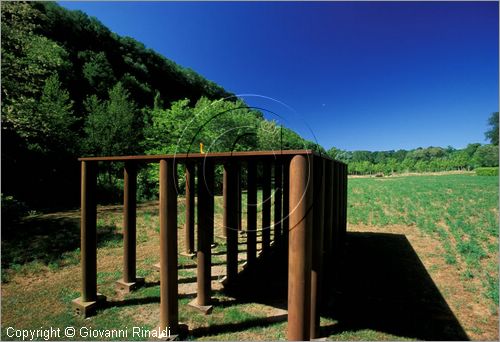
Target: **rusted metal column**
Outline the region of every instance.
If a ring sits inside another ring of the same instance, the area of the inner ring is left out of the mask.
[[[333,220],[332,239],[332,261],[336,263],[338,255],[338,237],[340,218],[340,185],[339,183],[340,165],[338,161],[334,161],[333,172],[333,201],[332,205],[333,215],[332,222]]]
[[[205,176],[208,193],[208,205],[207,207],[209,219],[209,227],[208,231],[210,239],[209,238],[211,248],[215,248],[215,239],[214,224],[215,220],[214,216],[215,212],[215,177],[214,179],[215,171],[215,165],[213,161],[207,160],[205,163]],[[209,263],[211,271],[211,259]]]
[[[178,329],[178,287],[177,254],[177,207],[176,178],[176,170],[173,160],[169,159],[161,159],[160,163],[159,186],[160,186],[159,197],[160,233],[160,324],[159,328],[163,330],[169,328],[172,333],[176,333]]]
[[[223,208],[224,212],[223,217],[222,236],[227,238],[227,222],[226,211],[228,195],[227,192],[228,187],[227,186],[227,174],[225,171],[223,174]]]
[[[289,184],[289,170],[290,160],[287,158],[283,160],[283,205],[283,228],[282,226],[284,245],[288,250],[288,245],[289,223]]]
[[[311,302],[310,339],[318,338],[320,322],[320,309],[322,301],[323,257],[324,216],[325,174],[325,159],[318,157],[314,157],[314,179],[313,184],[314,188],[313,211],[314,216],[313,221],[312,253],[311,292]]]
[[[337,238],[337,246],[339,257],[341,253],[342,228],[343,214],[343,167],[342,163],[339,162],[338,185],[338,215]]]
[[[342,194],[343,190],[342,179],[342,163],[338,162],[337,165],[337,194],[337,206],[336,210],[337,210],[336,233],[336,243],[337,255],[339,255],[340,251],[341,232],[342,220]]]
[[[124,252],[123,265],[124,263],[123,279],[116,281],[116,291],[123,293],[129,293],[144,283],[144,278],[136,278],[136,200],[137,178],[137,165],[132,162],[126,162],[124,169],[124,195],[123,218],[123,230]]]
[[[124,250],[124,271],[123,280],[127,283],[135,282],[136,274],[136,198],[137,174],[136,165],[126,162],[124,170],[124,197],[123,228]]]
[[[241,170],[241,166],[239,162],[236,162],[235,169],[236,167],[235,173],[236,171],[237,179],[237,196],[238,194],[237,201],[237,230],[240,231],[242,230],[242,183]]]
[[[97,219],[96,202],[97,163],[93,162],[89,162],[83,161],[81,165],[82,180],[81,187],[81,255],[82,277],[82,301],[89,302],[97,300],[97,263],[96,256],[97,252],[96,223]]]
[[[346,231],[347,225],[347,206],[348,184],[348,171],[347,166],[346,164],[342,164],[342,171],[343,169],[342,178],[342,191],[343,189],[342,198],[342,216],[341,233],[341,237],[340,241],[341,245],[341,249],[343,250],[345,242]]]
[[[195,165],[191,162],[187,162],[185,170],[186,175],[185,196],[185,208],[186,212],[185,227],[185,253],[191,256],[194,252],[194,226],[195,196]]]
[[[264,160],[263,163],[262,193],[262,253],[265,257],[269,252],[270,243],[271,219],[271,166],[269,161]]]
[[[333,187],[333,161],[329,160],[325,160],[325,176],[324,209],[324,227],[325,227],[323,244],[324,252],[324,259],[323,263],[326,269],[327,266],[328,268],[325,273],[324,281],[325,285],[325,288],[330,288],[329,283],[331,273],[332,251],[333,215],[333,196],[334,192]]]
[[[257,172],[255,163],[249,162],[247,165],[247,179],[248,184],[247,191],[247,262],[248,266],[254,265],[256,260],[256,241],[257,219],[257,197],[256,174]]]
[[[198,177],[197,192],[198,190],[197,225],[198,229],[197,248],[197,297],[189,305],[207,314],[211,312],[212,306],[210,306],[211,298],[211,239],[213,235],[214,221],[214,203],[213,199],[214,183],[214,165],[210,160],[205,159],[204,163],[198,166],[197,171]]]
[[[295,155],[292,160],[290,166],[290,210],[288,279],[288,340],[309,340],[310,336],[311,285],[311,257],[313,218],[313,204],[312,155]]]
[[[280,159],[275,162],[275,190],[274,213],[274,236],[275,244],[281,246],[282,240],[282,190],[283,186],[282,181],[282,163]]]
[[[97,219],[96,200],[97,170],[97,162],[82,161],[81,166],[81,249],[82,291],[81,297],[77,298],[72,301],[73,308],[76,314],[87,317],[95,313],[96,308],[101,304],[106,301],[106,297],[97,293],[97,252],[96,223]]]
[[[226,217],[227,227],[226,225],[227,237],[226,241],[227,249],[227,257],[226,264],[227,268],[226,277],[228,284],[236,278],[238,271],[238,205],[237,201],[239,197],[238,188],[238,183],[239,179],[238,174],[239,169],[234,162],[229,162],[224,165],[224,172],[226,176],[226,181],[227,191],[224,192],[227,197],[226,202],[227,206],[224,209],[224,216]]]

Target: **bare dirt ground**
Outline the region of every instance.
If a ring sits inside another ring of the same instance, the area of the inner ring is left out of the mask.
[[[394,177],[415,176],[434,176],[445,175],[468,174],[475,174],[475,171],[459,170],[454,170],[453,171],[449,171],[427,172],[411,172],[388,174],[384,174],[384,177]],[[347,177],[352,178],[372,178],[377,176],[373,174],[371,175],[350,175]]]

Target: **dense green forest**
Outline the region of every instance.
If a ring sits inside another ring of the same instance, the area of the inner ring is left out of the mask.
[[[210,142],[210,151],[274,149],[282,147],[288,149],[316,147],[292,131],[265,120],[260,112],[251,109],[215,83],[207,80],[192,70],[178,65],[129,37],[122,37],[112,32],[97,20],[79,11],[66,10],[54,2],[1,2],[2,34],[2,168],[4,203],[7,197],[37,207],[47,207],[77,205],[79,198],[79,171],[78,156],[165,153],[199,151],[198,142]],[[121,172],[119,164],[113,168],[105,167],[103,177],[99,179],[99,188],[104,192],[120,185]],[[140,176],[146,186],[141,187],[140,196],[154,196],[155,170],[148,168],[140,171]]]
[[[324,151],[322,147],[304,139],[291,130],[264,119],[262,113],[249,107],[220,86],[204,78],[192,70],[178,65],[133,39],[115,34],[97,20],[80,11],[69,11],[52,2],[1,2],[2,102],[2,208],[25,202],[30,207],[40,208],[77,206],[79,201],[79,156],[150,154],[199,151],[199,142],[207,142],[211,151],[289,149],[312,149]],[[493,145],[471,144],[463,150],[434,147],[409,151],[404,150],[380,152],[328,150],[329,156],[349,163],[350,173],[358,174],[461,169],[498,165],[498,112],[491,122],[496,124],[496,134],[488,133]],[[99,179],[100,198],[116,202],[122,176],[121,165],[104,166]],[[144,199],[155,198],[157,186],[157,167],[151,166],[140,170],[139,196]],[[216,170],[219,178],[222,170]]]

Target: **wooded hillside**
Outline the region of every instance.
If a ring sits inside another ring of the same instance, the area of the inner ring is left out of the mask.
[[[202,141],[211,145],[211,149],[220,151],[282,148],[315,148],[314,144],[305,141],[292,131],[265,120],[260,112],[250,109],[217,84],[204,78],[192,70],[180,66],[133,39],[115,34],[97,20],[79,11],[66,10],[54,2],[2,2],[2,161],[3,193],[34,206],[51,207],[59,205],[77,205],[79,198],[79,167],[76,157],[84,155],[114,155],[198,151],[198,143]],[[120,167],[106,169],[106,177],[99,180],[100,189],[119,187]],[[142,169],[139,177],[155,183],[155,171]]]

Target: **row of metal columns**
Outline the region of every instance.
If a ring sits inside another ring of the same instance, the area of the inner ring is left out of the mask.
[[[319,316],[322,288],[331,285],[330,271],[323,275],[323,265],[339,254],[345,236],[347,176],[347,165],[316,157],[305,155],[298,155],[289,160],[283,160],[275,163],[275,211],[274,236],[275,244],[285,243],[288,239],[289,266],[288,299],[288,340],[304,340],[318,337]],[[194,200],[196,187],[198,200],[197,223],[197,305],[209,306],[211,295],[211,247],[214,229],[214,164],[207,159],[197,169],[199,186],[195,187],[195,167],[193,163],[186,163],[186,211],[185,244],[186,252],[194,253]],[[160,160],[160,293],[160,329],[168,327],[174,333],[178,325],[177,236],[177,197],[175,167],[173,159]],[[82,292],[81,302],[97,302],[96,267],[96,211],[95,192],[97,171],[95,163],[82,161],[82,210],[81,214]],[[229,282],[236,277],[238,268],[238,231],[240,216],[240,171],[238,163],[225,163],[224,176],[224,224],[227,240],[227,278]],[[124,265],[123,282],[133,284],[136,280],[136,169],[134,164],[126,164],[124,178]],[[247,222],[247,262],[250,267],[256,260],[257,202],[257,163],[247,163]],[[263,162],[262,180],[262,250],[264,256],[269,249],[271,236],[271,162]],[[288,205],[281,206],[281,200]]]

